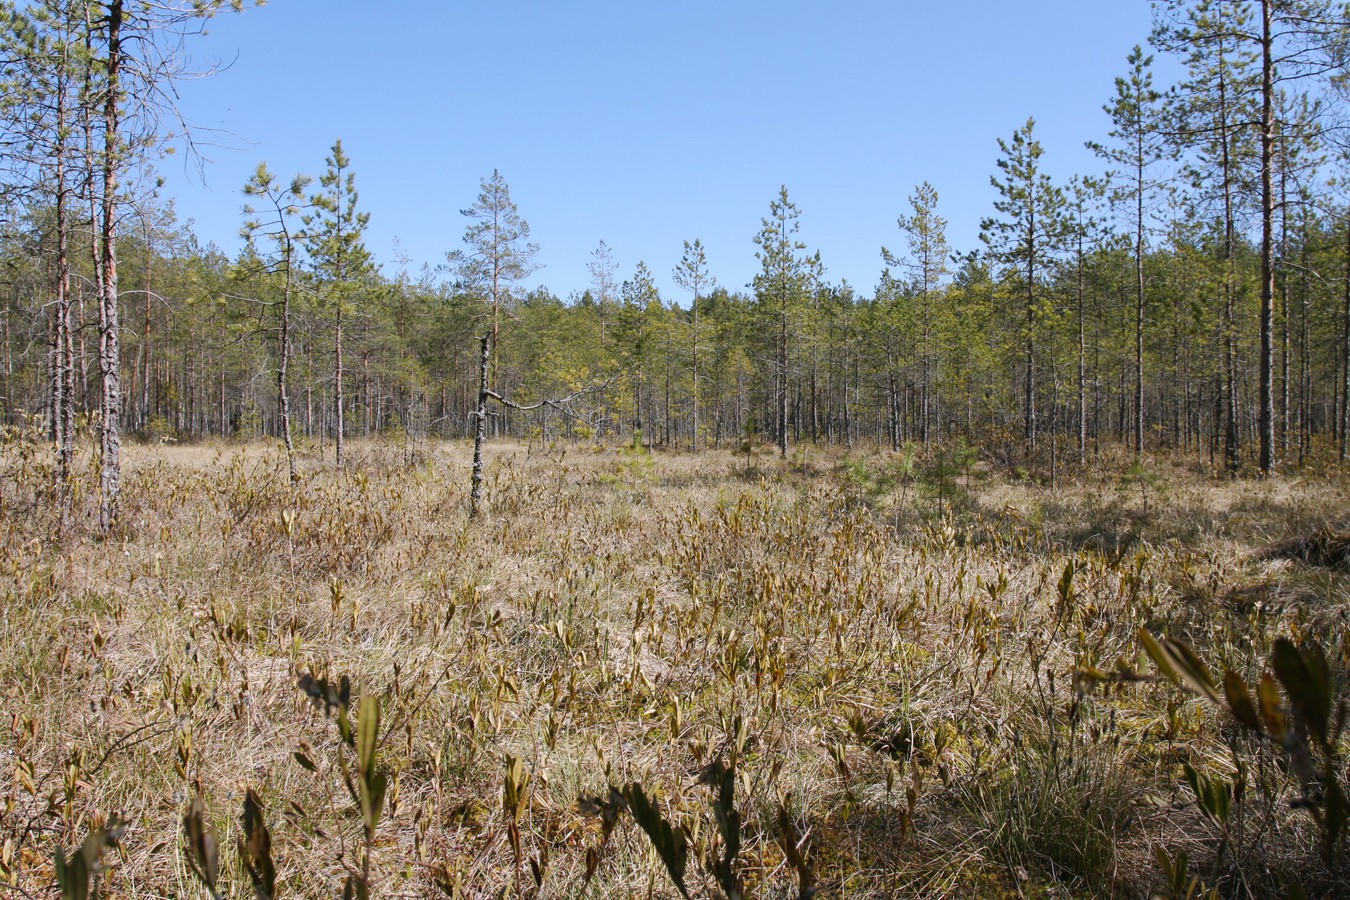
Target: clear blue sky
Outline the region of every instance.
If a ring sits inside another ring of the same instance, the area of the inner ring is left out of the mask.
[[[543,268],[531,279],[565,298],[588,285],[587,263],[601,239],[610,244],[622,280],[644,258],[666,296],[686,301],[669,277],[686,239],[702,238],[714,276],[729,289],[743,289],[758,268],[752,239],[782,183],[802,211],[800,238],[822,253],[828,279],[871,293],[880,273],[879,246],[905,247],[895,223],[915,185],[927,179],[938,189],[952,249],[976,248],[980,218],[991,214],[997,143],[1034,115],[1048,170],[1058,179],[1102,168],[1082,143],[1110,130],[1103,110],[1132,45],[1146,42],[1152,16],[1148,0],[895,0],[876,2],[573,0],[498,0],[491,2],[273,0],[262,8],[215,18],[208,36],[188,44],[196,67],[228,62],[226,71],[180,84],[183,112],[197,126],[207,160],[203,177],[173,157],[161,165],[181,218],[195,220],[197,235],[235,253],[242,185],[262,159],[279,175],[320,174],[333,139],[342,139],[371,219],[367,242],[390,276],[397,271],[395,239],[416,269],[458,246],[481,178],[500,169],[533,233]]]

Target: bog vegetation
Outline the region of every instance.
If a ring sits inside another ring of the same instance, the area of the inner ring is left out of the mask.
[[[76,454],[68,514],[52,501],[55,463],[42,445],[11,436],[0,452],[4,706],[0,883],[17,896],[231,896],[1143,896],[1321,896],[1345,892],[1344,665],[1350,483],[1333,471],[1290,480],[1218,481],[1203,463],[1104,458],[1058,486],[1003,475],[969,454],[798,449],[785,461],[769,446],[678,455],[588,444],[492,444],[487,457],[485,513],[468,520],[468,447],[436,442],[357,442],[341,471],[301,445],[301,479],[293,482],[280,444],[131,447],[122,515],[114,532],[100,533],[93,446]]]
[[[1180,75],[1155,87],[1151,55],[1136,46],[1088,139],[1103,170],[1056,183],[1030,118],[990,149],[995,199],[978,251],[950,248],[936,187],[917,184],[871,291],[828,279],[828,262],[799,239],[802,213],[783,186],[745,242],[761,266],[746,289],[718,284],[700,240],[685,241],[668,297],[645,262],[624,273],[603,241],[591,257],[589,286],[562,299],[534,280],[537,247],[500,171],[486,177],[442,266],[382,271],[367,247],[354,163],[336,140],[317,180],[259,167],[247,183],[238,253],[203,245],[156,191],[188,48],[208,17],[254,5],[237,0],[0,1],[0,616],[0,891],[18,896],[677,896],[1327,896],[1348,894],[1345,677],[1350,536],[1350,232],[1343,116],[1350,6],[1329,0],[1159,0],[1150,44]]]

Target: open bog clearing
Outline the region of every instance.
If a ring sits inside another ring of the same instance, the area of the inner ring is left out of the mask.
[[[1225,896],[1333,895],[1350,889],[1344,856],[1343,680],[1350,578],[1350,484],[1343,476],[1232,482],[1169,462],[1110,463],[1057,487],[1009,480],[955,456],[842,452],[656,454],[588,446],[490,446],[485,516],[468,521],[469,448],[461,444],[353,444],[345,472],[314,455],[292,487],[283,455],[260,444],[130,448],[120,529],[98,538],[94,471],[81,470],[69,522],[55,515],[45,455],[17,442],[0,449],[0,708],[2,891],[48,898],[76,864],[94,867],[104,897],[252,896],[270,886],[277,896],[655,897],[1136,896],[1216,890]]]

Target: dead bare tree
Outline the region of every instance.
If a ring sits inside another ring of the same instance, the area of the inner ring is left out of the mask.
[[[478,518],[484,507],[483,488],[485,467],[483,455],[489,401],[494,401],[502,406],[522,412],[529,412],[546,408],[552,409],[567,417],[591,427],[597,426],[599,414],[589,418],[578,414],[569,404],[588,394],[605,392],[613,383],[615,379],[581,388],[564,397],[544,399],[531,403],[522,403],[503,396],[489,386],[489,373],[494,342],[492,331],[480,337],[479,393],[477,405],[473,415],[475,419],[473,459],[469,515],[470,519]]]

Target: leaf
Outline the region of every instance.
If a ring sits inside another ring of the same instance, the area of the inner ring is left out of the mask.
[[[211,894],[215,896],[219,865],[219,852],[217,836],[213,827],[206,818],[204,804],[200,798],[194,798],[189,805],[183,824],[188,853],[188,858],[193,870]]]
[[[1243,679],[1231,670],[1227,670],[1224,675],[1223,686],[1228,709],[1237,720],[1252,731],[1261,732],[1261,722],[1249,691]]]
[[[1172,859],[1161,846],[1155,846],[1154,850],[1155,858],[1163,872],[1168,885],[1171,886],[1173,882],[1175,868]]]
[[[741,848],[741,818],[734,801],[735,775],[735,766],[727,766],[718,777],[718,792],[714,802],[714,813],[725,848],[724,856],[715,862],[715,874],[719,883],[729,900],[740,900],[743,890],[740,879],[735,867]]]
[[[1163,651],[1159,644],[1146,629],[1141,628],[1138,633],[1141,641],[1147,654],[1162,675],[1174,682],[1178,682],[1178,676],[1171,666],[1169,658]]]
[[[1334,859],[1336,847],[1348,821],[1350,821],[1350,806],[1338,780],[1332,777],[1327,782],[1325,789],[1325,822],[1324,849],[1328,863]]]
[[[356,750],[358,763],[358,773],[364,778],[375,769],[375,760],[380,721],[380,706],[378,696],[367,695],[362,698],[358,717]]]
[[[778,840],[787,860],[797,873],[799,884],[799,900],[809,900],[816,892],[813,867],[801,850],[798,835],[787,807],[788,799],[779,802],[778,817]]]
[[[507,753],[504,760],[505,766],[505,774],[502,797],[504,814],[513,821],[519,818],[528,799],[527,788],[529,779],[525,772],[522,759]]]
[[[657,808],[651,804],[639,784],[631,783],[627,792],[628,805],[636,821],[646,834],[665,865],[676,887],[686,899],[690,896],[684,884],[684,874],[687,862],[687,845],[683,832],[673,829]]]
[[[601,837],[598,847],[587,848],[585,877],[582,886],[583,895],[598,868],[602,854],[607,845],[614,828],[626,804],[623,794],[616,788],[610,785],[608,799],[589,798],[585,797],[579,798],[578,807],[583,814],[598,814],[601,818]]]
[[[1139,633],[1146,651],[1162,674],[1216,704],[1221,704],[1222,698],[1215,683],[1203,663],[1190,647],[1184,643],[1167,638],[1157,641],[1142,628]]]
[[[1263,674],[1258,689],[1258,701],[1260,714],[1265,727],[1266,732],[1279,742],[1283,743],[1287,727],[1284,713],[1281,706],[1277,682],[1268,674]]]
[[[1189,858],[1185,850],[1179,850],[1175,858],[1171,857],[1162,847],[1155,847],[1155,856],[1164,873],[1169,890],[1169,896],[1178,898],[1189,897],[1187,873],[1189,866]]]
[[[338,726],[341,739],[349,746],[355,747],[355,734],[351,725],[347,706],[341,705],[338,711]]]
[[[58,884],[61,892],[62,900],[88,900],[90,874],[83,852],[77,852],[67,859],[59,845],[55,850],[54,861]]]
[[[1271,665],[1288,695],[1294,716],[1325,746],[1327,740],[1331,707],[1330,678],[1326,660],[1320,646],[1313,644],[1301,653],[1287,638],[1277,638],[1273,647]]]
[[[1058,597],[1061,610],[1067,611],[1074,598],[1073,583],[1075,572],[1074,562],[1070,560],[1066,564],[1057,586]]]
[[[1202,774],[1186,763],[1184,769],[1188,783],[1196,796],[1199,807],[1210,819],[1220,824],[1226,823],[1230,807],[1231,795],[1228,784],[1223,780]]]
[[[549,863],[549,852],[547,844],[540,844],[540,850],[529,861],[532,875],[536,886],[536,890],[542,887],[542,883],[547,872]]]
[[[256,900],[272,900],[275,896],[276,869],[271,853],[271,837],[263,818],[261,800],[253,789],[249,788],[246,793],[242,818],[243,837],[238,842],[239,855],[251,880]]]
[[[387,788],[387,778],[383,772],[373,772],[370,776],[360,781],[360,803],[368,840],[372,839],[377,828],[381,815]]]

